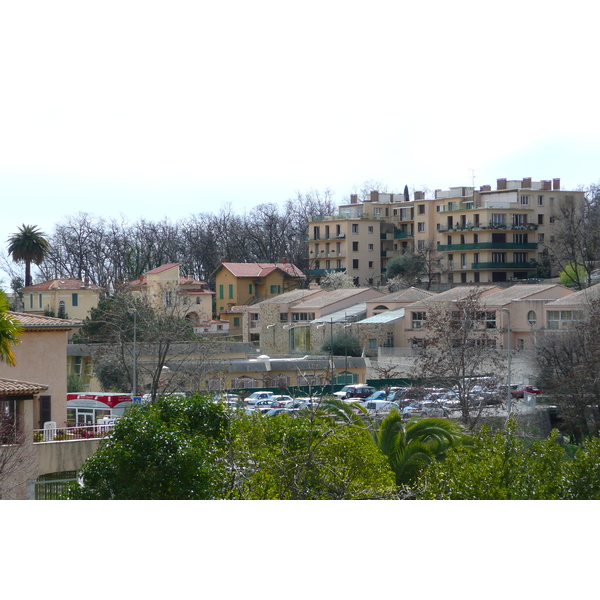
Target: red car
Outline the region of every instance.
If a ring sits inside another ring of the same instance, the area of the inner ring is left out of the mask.
[[[525,393],[536,394],[542,393],[536,386],[530,385],[520,385],[513,389],[512,392],[513,397],[523,398]]]

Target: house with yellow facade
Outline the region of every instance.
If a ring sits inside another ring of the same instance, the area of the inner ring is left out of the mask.
[[[252,305],[265,300],[295,289],[306,279],[303,272],[292,264],[286,261],[279,263],[232,263],[223,261],[210,276],[215,278],[216,310],[222,320],[231,320],[230,328],[239,327],[241,322],[236,325],[233,320],[237,315],[232,315],[228,310],[235,306],[243,306]]]
[[[66,278],[57,278],[37,284],[28,286],[21,289],[23,304],[23,313],[53,316],[61,318],[85,319],[92,308],[96,307],[100,299],[102,291],[100,287],[78,279]]]
[[[183,276],[180,272],[181,263],[169,263],[148,271],[138,279],[129,282],[130,289],[137,295],[145,294],[149,301],[157,307],[176,307],[180,310],[182,315],[189,319],[196,328],[202,328],[202,325],[211,322],[213,313],[212,302],[214,292],[210,290],[207,283]]]

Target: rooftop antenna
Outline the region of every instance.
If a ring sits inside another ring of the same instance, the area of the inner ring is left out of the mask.
[[[475,170],[471,168],[471,169],[468,170],[471,172],[472,182],[472,186],[474,190],[475,187]]]

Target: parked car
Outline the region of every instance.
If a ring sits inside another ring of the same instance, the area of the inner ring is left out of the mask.
[[[518,398],[523,398],[525,393],[536,394],[540,394],[541,392],[536,386],[530,385],[519,385],[511,391],[513,397]]]
[[[371,386],[364,384],[345,385],[340,391],[334,393],[333,395],[341,399],[358,398],[365,399],[375,393],[377,389]]]
[[[253,405],[257,402],[261,400],[267,399],[274,395],[272,391],[259,391],[251,393],[245,400],[246,405]]]
[[[399,410],[399,406],[394,402],[389,402],[384,399],[375,399],[373,400],[369,399],[365,399],[364,405],[368,411],[371,416],[383,416],[389,414],[393,410]]]
[[[387,401],[387,397],[388,395],[383,389],[372,394],[366,398],[365,397],[365,402],[367,402],[377,400],[382,400]]]

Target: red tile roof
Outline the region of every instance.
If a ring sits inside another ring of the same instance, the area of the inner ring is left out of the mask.
[[[216,269],[218,270],[222,267],[226,268],[236,277],[244,277],[263,278],[276,270],[280,270],[289,277],[298,278],[304,278],[305,276],[300,269],[290,263],[232,263],[224,262]]]
[[[46,281],[41,283],[28,286],[20,289],[23,292],[48,291],[53,290],[83,290],[88,289],[98,291],[101,289],[100,287],[83,281],[78,279],[63,278],[59,278]]]
[[[0,378],[0,396],[12,396],[28,394],[36,394],[48,389],[47,385]]]
[[[32,313],[23,313],[8,311],[7,313],[16,319],[25,330],[48,329],[64,329],[66,330],[83,325],[83,321],[79,319],[63,319],[34,314]]]

